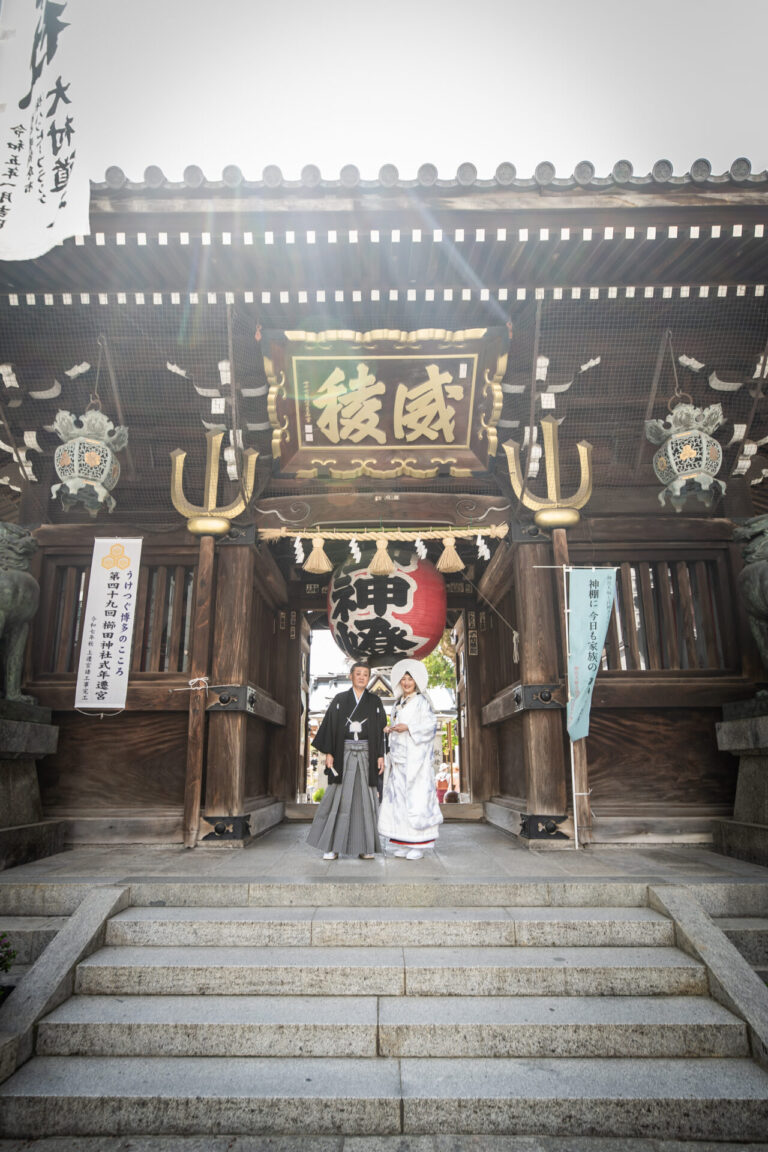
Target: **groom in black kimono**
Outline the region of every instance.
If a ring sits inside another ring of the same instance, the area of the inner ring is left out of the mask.
[[[381,848],[377,826],[377,784],[384,767],[386,717],[381,700],[367,690],[371,670],[366,663],[358,661],[351,668],[352,688],[334,697],[313,741],[313,746],[325,755],[325,773],[329,780],[329,785],[314,818],[307,840],[307,844],[324,850],[323,860],[336,860],[340,853],[370,859]]]
[[[331,783],[341,783],[343,770],[345,742],[351,740],[367,740],[369,756],[368,782],[370,787],[377,787],[379,774],[384,770],[384,729],[388,721],[379,697],[366,690],[371,674],[370,668],[366,663],[356,662],[351,669],[352,688],[336,695],[330,705],[313,741],[313,746],[325,754],[325,773]]]

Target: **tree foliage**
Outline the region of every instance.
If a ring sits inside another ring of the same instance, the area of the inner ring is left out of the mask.
[[[423,659],[423,663],[429,672],[429,687],[444,686],[454,693],[456,685],[455,668],[453,661],[438,648]]]

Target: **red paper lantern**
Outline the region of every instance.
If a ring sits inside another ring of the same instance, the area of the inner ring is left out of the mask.
[[[389,665],[404,657],[420,658],[429,654],[437,645],[445,628],[447,603],[444,580],[432,563],[418,558],[408,550],[401,549],[390,552],[395,568],[390,575],[372,575],[369,566],[374,554],[373,549],[363,552],[360,562],[351,559],[334,571],[328,590],[328,614],[330,629],[336,643],[351,657],[364,657],[373,665]]]

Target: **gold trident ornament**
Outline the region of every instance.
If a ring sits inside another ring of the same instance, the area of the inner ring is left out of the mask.
[[[562,498],[560,490],[560,468],[557,419],[550,415],[541,419],[548,497],[541,498],[526,490],[522,475],[519,446],[515,441],[502,444],[507,457],[510,479],[515,494],[525,506],[535,511],[534,520],[537,525],[548,528],[565,528],[578,524],[580,517],[578,509],[586,505],[592,495],[592,445],[584,440],[577,443],[581,474],[580,484],[575,494],[567,498]]]
[[[210,432],[206,433],[207,446],[204,491],[204,503],[202,507],[192,505],[185,497],[183,491],[183,472],[187,452],[179,448],[172,452],[171,497],[174,506],[181,515],[187,518],[187,530],[196,535],[224,536],[229,532],[232,520],[243,512],[253,492],[256,466],[259,453],[250,447],[243,454],[243,474],[240,494],[228,505],[220,508],[216,506],[218,487],[219,462],[223,432]]]

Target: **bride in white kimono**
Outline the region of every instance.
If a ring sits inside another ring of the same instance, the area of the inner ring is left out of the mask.
[[[395,697],[391,720],[385,731],[389,736],[388,772],[385,779],[378,823],[379,833],[389,839],[395,850],[394,855],[414,860],[422,858],[424,850],[437,839],[439,825],[443,820],[437,797],[433,767],[433,743],[437,724],[432,707],[426,694],[428,674],[424,665],[417,660],[404,659],[392,668],[392,681]]]

